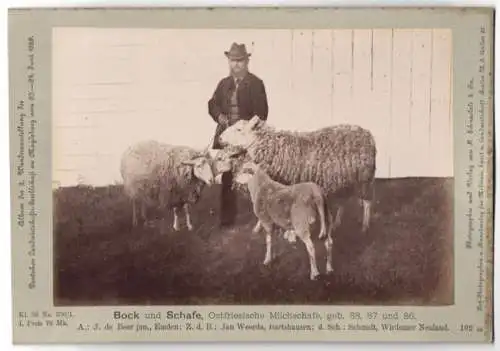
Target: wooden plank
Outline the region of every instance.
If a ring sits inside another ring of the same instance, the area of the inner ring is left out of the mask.
[[[310,92],[312,99],[311,113],[308,119],[308,130],[314,130],[332,124],[331,119],[331,60],[332,56],[331,51],[331,30],[315,30],[312,45],[312,88]]]
[[[235,42],[246,44],[248,52],[252,54],[250,59],[251,65],[251,69],[258,75],[266,74],[266,78],[274,73],[270,70],[269,58],[272,48],[272,34],[268,32],[267,35],[263,35],[260,30],[247,31],[247,30],[231,37],[239,38]],[[226,45],[228,50],[232,42],[231,40],[228,40]]]
[[[410,137],[411,149],[409,150],[409,156],[413,161],[410,165],[409,174],[412,176],[425,176],[432,173],[432,165],[429,161],[429,150],[430,102],[431,78],[432,30],[424,29],[422,30],[415,30],[413,33],[413,50],[411,104],[410,115]]]
[[[56,169],[58,170],[53,169],[52,174],[53,182],[57,183],[59,187],[63,187],[72,186],[76,185],[78,180],[77,176],[78,174],[76,171],[68,169]]]
[[[433,32],[432,79],[431,94],[430,117],[430,137],[429,158],[431,161],[435,176],[453,176],[453,154],[452,135],[453,127],[450,121],[451,77],[451,61],[452,57],[451,50],[452,47],[450,30],[444,29],[435,29]]]
[[[97,121],[98,116],[80,113],[81,112],[72,113],[66,110],[60,109],[53,112],[53,128],[89,128],[95,128]]]
[[[97,161],[107,170],[95,176],[107,180],[116,170],[108,163],[117,161],[123,148],[132,142],[147,138],[156,138],[167,142],[206,146],[216,125],[207,114],[207,101],[219,80],[229,72],[223,52],[234,41],[245,42],[253,53],[249,69],[264,80],[267,88],[270,107],[269,122],[280,128],[308,130],[335,123],[359,123],[373,131],[378,145],[377,176],[452,175],[452,147],[450,113],[450,73],[451,37],[446,30],[436,30],[433,39],[429,41],[430,33],[423,31],[416,34],[412,53],[412,30],[396,29],[392,43],[392,30],[355,30],[323,30],[294,30],[275,30],[200,31],[170,30],[106,31],[80,29],[57,35],[53,59],[54,64],[53,115],[55,132],[59,143],[56,151],[69,145],[69,149],[76,151],[94,150],[94,144],[104,144],[120,125],[121,133],[116,136],[107,161]],[[83,128],[75,136],[77,125]],[[193,134],[192,125],[197,125],[197,131]],[[191,45],[186,45],[187,39],[193,39]],[[414,77],[410,75],[413,61]],[[73,128],[57,129],[59,125]],[[82,130],[96,128],[93,132]],[[176,128],[171,127],[175,120]]]
[[[353,51],[353,30],[334,30],[333,39],[333,108],[333,120],[336,124],[349,122],[351,120],[352,112],[352,99]]]
[[[85,84],[91,82],[126,81],[130,81],[134,79],[133,74],[137,71],[138,67],[136,63],[138,57],[143,57],[144,53],[145,45],[137,46],[115,46],[110,43],[97,46],[92,38],[87,38],[79,40],[77,40],[81,47],[70,52],[65,51],[64,55],[66,58],[62,64],[69,64],[74,68],[74,62],[80,62],[77,70],[73,69],[71,76],[66,77],[74,84]],[[69,40],[64,40],[65,43]]]
[[[102,144],[95,142],[96,130],[98,129],[92,128],[54,128],[53,143],[53,151],[54,163],[60,167],[65,165],[59,164],[58,159],[62,154],[86,154],[95,153]],[[109,141],[109,134],[108,139]]]
[[[353,39],[353,48],[352,95],[352,107],[353,113],[349,123],[361,125],[360,126],[370,129],[378,124],[372,122],[379,117],[373,115],[371,93],[371,65],[372,61],[371,52],[371,30],[364,30],[354,30]]]
[[[392,151],[390,147],[391,115],[391,79],[392,57],[392,29],[378,29],[373,31],[372,41],[373,45],[372,53],[373,52],[371,81],[372,97],[372,102],[371,106],[373,113],[373,121],[371,125],[372,132],[374,134],[377,145],[377,169],[376,176],[385,178],[389,177],[390,171],[390,156]]]
[[[110,184],[123,183],[123,182],[119,167],[113,167],[108,174],[105,175],[105,177],[101,176],[97,181],[101,184],[106,184],[106,183]],[[99,154],[97,160],[97,166],[101,169],[107,165],[120,165],[120,159],[121,153],[119,154]]]
[[[81,154],[71,154],[62,152],[58,154],[54,159],[54,170],[58,170],[59,168],[66,169],[70,169],[77,170],[82,172],[86,172],[90,170],[97,169],[98,164],[96,154],[91,153]]]
[[[264,69],[260,73],[265,85],[268,98],[269,111],[268,122],[274,126],[285,129],[289,128],[289,120],[293,114],[294,106],[290,102],[292,83],[292,30],[276,30],[272,32],[272,45],[268,52],[264,54],[264,58],[268,60],[265,71]],[[268,58],[273,57],[272,61]]]
[[[293,130],[301,130],[308,129],[308,125],[311,114],[311,107],[313,103],[311,94],[312,84],[312,48],[311,44],[313,39],[312,31],[304,30],[295,30],[293,36],[293,66],[292,70],[293,82],[292,95],[289,100],[294,107],[292,119],[287,121],[288,129]]]
[[[410,138],[410,105],[412,81],[411,74],[412,64],[413,60],[412,55],[412,42],[413,34],[411,30],[407,29],[394,29],[393,34],[392,70],[391,77],[392,94],[391,99],[392,103],[391,114],[390,141],[389,147],[390,153],[390,177],[404,177],[409,176],[413,161],[410,156],[411,144],[409,144]]]
[[[98,114],[101,114],[108,111],[117,111],[130,110],[134,104],[134,100],[119,98],[109,97],[101,97],[103,98],[83,99],[72,99],[70,104],[63,106],[64,110],[62,112],[70,118],[75,115],[86,116],[86,117]]]
[[[259,30],[257,31],[249,31],[249,33],[255,33],[250,36],[247,44],[249,52],[253,52],[250,61],[250,68],[252,72],[256,74],[259,78],[263,80],[266,90],[270,112],[269,120],[275,121],[279,118],[280,112],[284,110],[278,105],[282,104],[278,98],[283,92],[283,86],[287,86],[286,82],[281,81],[285,75],[279,66],[270,62],[269,57],[276,57],[275,63],[279,56],[279,61],[283,61],[284,65],[286,61],[290,61],[289,43],[285,42],[278,42],[276,37],[277,31],[269,31]],[[288,52],[279,52],[284,48],[288,49]],[[282,36],[277,39],[282,39]],[[288,69],[291,67],[288,64]],[[275,111],[272,112],[271,108]]]
[[[131,94],[133,93],[133,84],[129,83],[112,83],[108,84],[84,84],[78,85],[70,84],[64,85],[65,90],[59,96],[65,100],[79,99],[98,100],[102,98],[117,98],[125,100],[134,98]]]

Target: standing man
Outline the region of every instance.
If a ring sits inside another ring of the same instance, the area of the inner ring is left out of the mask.
[[[263,81],[255,75],[249,72],[248,68],[249,60],[251,54],[247,52],[245,44],[241,44],[233,43],[229,51],[224,51],[229,63],[230,74],[219,82],[212,96],[208,102],[208,110],[210,115],[217,124],[214,139],[213,148],[218,150],[222,148],[218,140],[222,132],[229,126],[241,119],[248,120],[255,116],[257,116],[263,120],[267,120],[268,112],[268,104],[266,91]],[[236,195],[232,189],[233,176],[231,172],[222,173],[221,211],[220,226],[231,226],[234,222],[236,211]]]

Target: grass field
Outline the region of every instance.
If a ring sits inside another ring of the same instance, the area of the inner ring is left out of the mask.
[[[294,245],[279,237],[274,240],[277,257],[270,267],[264,267],[265,239],[263,234],[252,234],[252,228],[256,222],[248,197],[243,192],[239,199],[237,223],[234,228],[219,230],[218,222],[219,185],[206,189],[200,201],[192,210],[193,231],[183,230],[161,234],[156,227],[131,229],[131,207],[120,186],[60,188],[54,191],[54,301],[56,305],[99,305],[218,304],[380,304],[403,305],[441,305],[453,303],[453,197],[453,179],[408,178],[376,181],[377,200],[373,208],[371,229],[365,233],[360,232],[362,210],[356,201],[346,207],[343,223],[336,233],[333,254],[334,273],[317,281],[309,281],[309,263],[304,245],[299,241]],[[322,243],[317,244],[317,257],[320,273],[325,271],[325,250]],[[169,213],[166,219],[170,225],[173,216]]]

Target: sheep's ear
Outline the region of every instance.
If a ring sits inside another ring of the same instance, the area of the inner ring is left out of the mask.
[[[206,156],[211,159],[215,159],[218,153],[219,149],[215,149],[211,148],[206,150]]]
[[[255,129],[260,126],[260,122],[261,120],[258,116],[254,116],[249,120],[249,124],[248,124],[251,130]]]

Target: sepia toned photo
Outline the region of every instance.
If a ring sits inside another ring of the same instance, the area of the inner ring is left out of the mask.
[[[53,77],[54,293],[55,305],[242,304],[352,304],[453,305],[453,148],[451,98],[451,30],[439,29],[235,30],[57,28],[53,30]],[[240,150],[238,158],[231,158],[230,148]]]
[[[412,341],[492,342],[493,308],[493,10],[485,8],[359,8],[355,9],[301,8],[177,8],[58,8],[9,10],[10,137],[11,159],[13,334],[15,343],[289,341]]]

